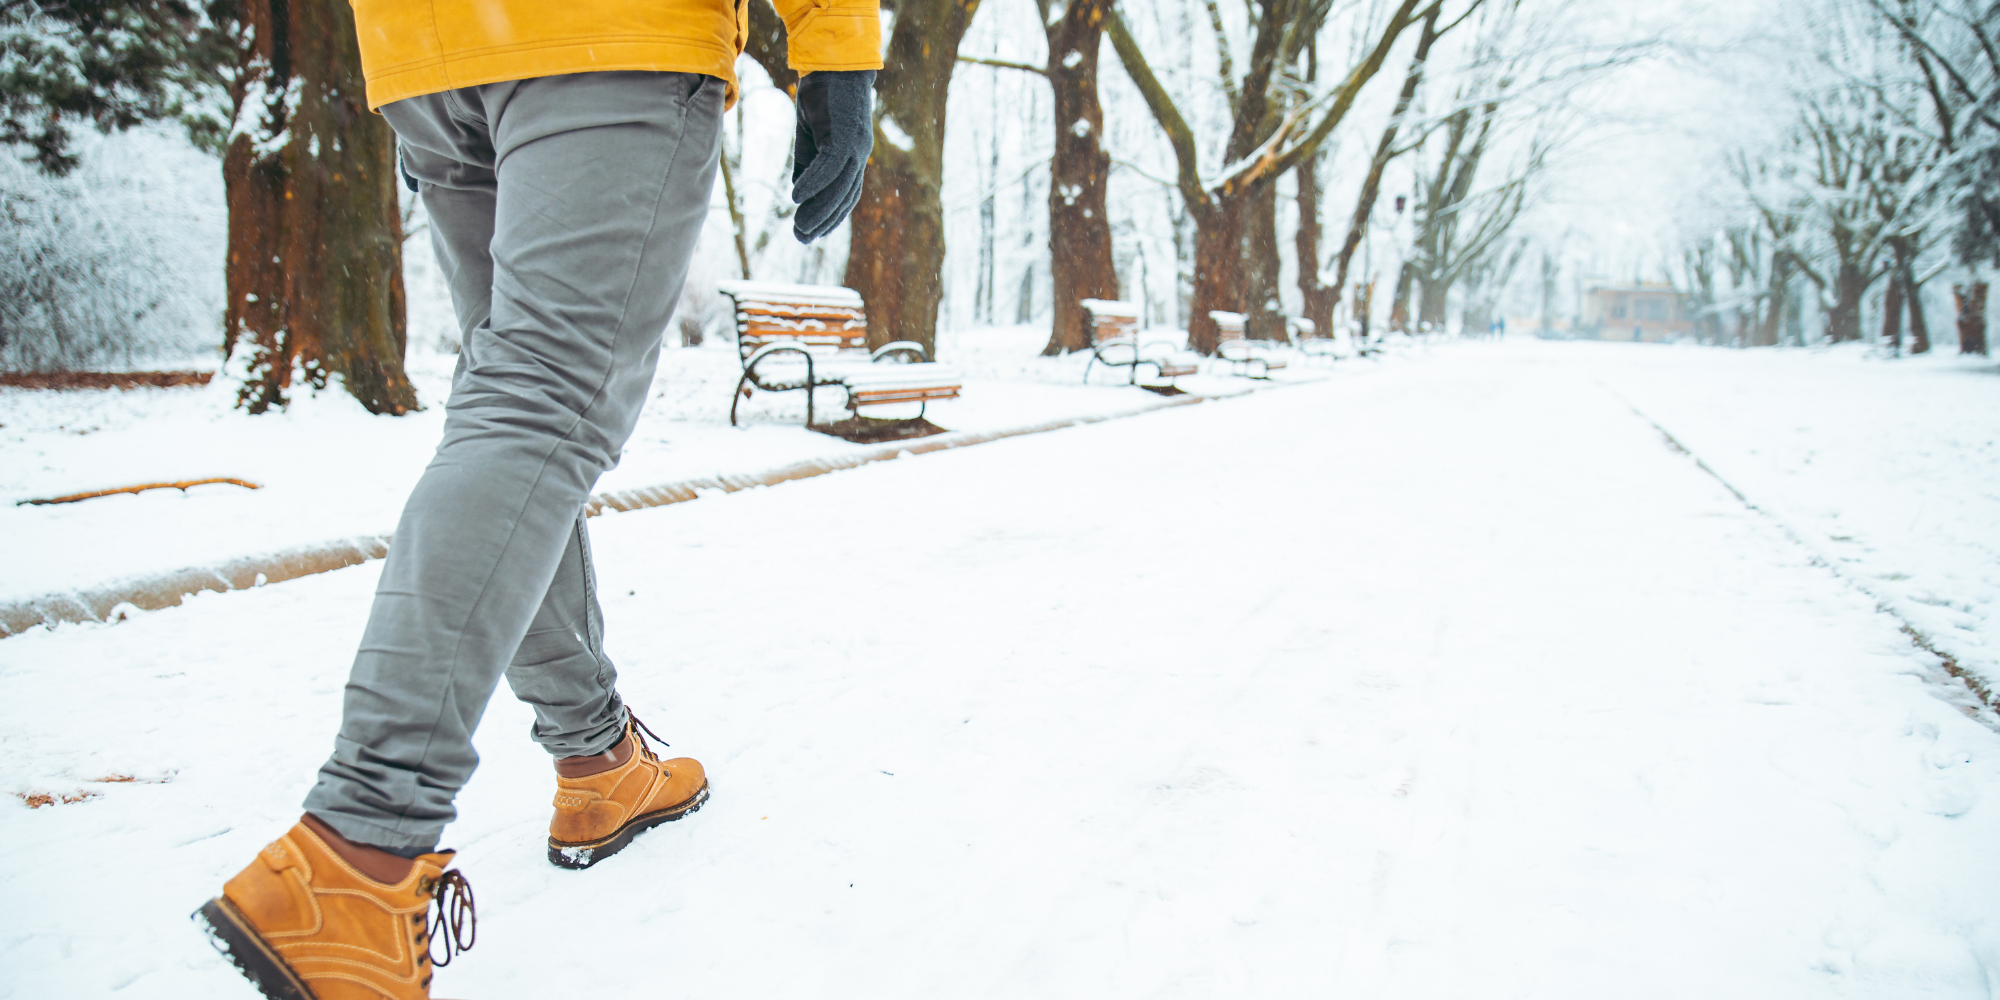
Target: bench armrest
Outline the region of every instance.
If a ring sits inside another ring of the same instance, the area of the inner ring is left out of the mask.
[[[810,365],[813,352],[796,343],[772,343],[759,348],[745,359],[743,365],[746,370],[765,358],[776,354],[789,352],[799,354],[805,357]]]
[[[744,376],[759,387],[763,387],[754,374],[754,369],[759,362],[771,356],[782,353],[797,353],[805,359],[806,369],[806,385],[810,387],[817,384],[814,369],[814,357],[813,352],[796,343],[771,343],[760,348],[743,361]]]
[[[871,353],[871,361],[879,362],[897,355],[906,355],[913,356],[916,363],[926,363],[931,360],[920,343],[908,341],[897,341],[885,345]]]
[[[1114,337],[1097,342],[1091,347],[1099,363],[1122,365],[1128,362],[1115,362],[1106,357],[1106,351],[1111,350],[1130,350],[1136,355],[1138,347],[1133,339],[1125,337]]]

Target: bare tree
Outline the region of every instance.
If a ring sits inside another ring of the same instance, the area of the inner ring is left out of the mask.
[[[1820,304],[1826,318],[1824,335],[1831,342],[1861,339],[1861,302],[1869,287],[1888,270],[1882,259],[1885,224],[1872,196],[1881,190],[1875,175],[1883,165],[1877,154],[1885,142],[1882,122],[1859,93],[1845,89],[1804,97],[1796,144],[1806,163],[1808,217],[1814,225],[1799,232],[1806,240],[1794,259],[1820,293]]]
[[[1051,337],[1041,353],[1051,355],[1088,349],[1092,340],[1080,302],[1085,298],[1117,299],[1119,288],[1107,202],[1111,158],[1102,143],[1104,123],[1097,81],[1102,37],[1113,0],[1036,0],[1047,45],[1047,59],[1042,66],[994,58],[959,56],[961,61],[1037,73],[1049,81],[1054,97],[1054,139],[1049,193],[1050,273],[1054,299]]]
[[[1417,46],[1413,53],[1394,107],[1372,155],[1333,266],[1333,282],[1321,301],[1308,301],[1307,315],[1327,330],[1346,287],[1354,254],[1359,250],[1371,222],[1387,168],[1392,162],[1414,149],[1414,144],[1399,145],[1398,140],[1424,75],[1433,47],[1449,28],[1464,20],[1465,14],[1451,25],[1439,25],[1440,12],[1434,9],[1425,18]],[[1301,256],[1300,261],[1312,260],[1317,273],[1317,252],[1311,258]],[[1306,267],[1301,263],[1302,281]],[[1315,272],[1315,287],[1319,278]]]
[[[1969,288],[1955,289],[1961,352],[1986,354],[1984,308],[1967,311],[1974,304],[1984,305],[1985,283],[1978,278],[1978,268],[1989,259],[2000,265],[2000,53],[1993,40],[2000,31],[2000,6],[1969,0],[1867,0],[1869,8],[1902,42],[1903,67],[1915,75],[1906,85],[1917,92],[1924,113],[1910,114],[1900,122],[1906,132],[1923,136],[1935,150],[1934,167],[1925,183],[1909,191],[1910,201],[1942,210],[1935,227],[1949,230],[1956,262],[1971,272]],[[1929,349],[1928,327],[1921,306],[1921,284],[1942,268],[1920,269],[1921,253],[1904,232],[1890,235],[1892,282],[1910,315],[1913,354]]]
[[[1421,102],[1443,106],[1410,122],[1411,105],[1402,105],[1378,144],[1376,157],[1385,162],[1410,153],[1414,158],[1413,234],[1391,305],[1392,323],[1400,327],[1408,323],[1410,293],[1417,292],[1417,322],[1443,328],[1452,289],[1468,278],[1485,273],[1513,253],[1512,229],[1533,201],[1539,178],[1552,156],[1581,132],[1569,99],[1577,87],[1612,68],[1633,62],[1656,44],[1644,39],[1607,46],[1562,44],[1563,26],[1575,13],[1569,3],[1535,9],[1513,2],[1489,5],[1478,11],[1477,31],[1461,66],[1443,70],[1427,49],[1422,66],[1414,64],[1405,91]],[[1352,241],[1364,233],[1380,176],[1366,180],[1349,233]],[[1418,98],[1426,81],[1454,83],[1449,93]],[[1412,127],[1416,135],[1399,148],[1399,132]],[[1452,30],[1459,21],[1439,25],[1438,36]]]
[[[1979,263],[2000,250],[1994,190],[2000,189],[2000,133],[1992,114],[2000,93],[2000,58],[1991,42],[2000,7],[1971,0],[1867,0],[1859,5],[1828,5],[1813,24],[1810,54],[1791,67],[1797,122],[1774,151],[1759,156],[1755,171],[1740,157],[1736,170],[1774,243],[1773,291],[1787,270],[1805,276],[1818,292],[1826,340],[1861,340],[1863,305],[1875,283],[1886,278],[1880,342],[1891,351],[1901,351],[1903,316],[1908,314],[1914,353],[1929,350],[1928,325],[1922,312],[1922,284],[1946,266],[1934,251],[1952,235],[1959,261],[1976,279]],[[1976,344],[1983,339],[1983,315],[1960,314],[1960,325]],[[1768,315],[1756,342],[1768,343],[1775,321]],[[1980,301],[1966,293],[1960,303]]]
[[[1791,290],[1800,272],[1796,256],[1797,236],[1807,206],[1790,177],[1797,172],[1794,164],[1780,157],[1753,157],[1739,150],[1730,160],[1728,169],[1748,203],[1749,221],[1732,229],[1732,254],[1749,274],[1761,275],[1762,292],[1748,303],[1757,312],[1747,346],[1775,346],[1780,342],[1782,325],[1798,308]]]
[[[1176,101],[1154,73],[1136,39],[1121,18],[1113,13],[1107,25],[1119,57],[1172,146],[1177,164],[1176,186],[1196,224],[1194,260],[1195,284],[1189,319],[1190,346],[1207,355],[1215,352],[1220,334],[1209,314],[1213,310],[1261,311],[1272,296],[1250,286],[1243,245],[1246,218],[1253,204],[1281,176],[1313,156],[1350,111],[1361,90],[1377,74],[1400,36],[1445,0],[1397,0],[1385,19],[1369,30],[1361,59],[1332,87],[1307,91],[1300,85],[1299,61],[1327,16],[1332,0],[1253,0],[1247,5],[1253,34],[1243,75],[1238,79],[1231,64],[1223,76],[1231,108],[1230,127],[1222,148],[1223,167],[1215,176],[1202,176],[1198,139]]]

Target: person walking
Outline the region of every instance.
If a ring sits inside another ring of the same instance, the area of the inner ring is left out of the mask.
[[[193,915],[224,955],[270,999],[428,998],[432,969],[475,940],[472,891],[438,841],[477,762],[471,737],[501,676],[535,712],[531,736],[553,755],[556,787],[547,858],[563,868],[586,869],[622,849],[639,832],[698,810],[710,792],[703,766],[691,758],[661,759],[620,697],[605,648],[583,509],[599,476],[616,464],[646,399],[666,328],[708,212],[725,111],[738,97],[733,67],[747,36],[747,0],[352,0],[368,102],[397,133],[402,179],[421,195],[464,337],[439,447],[403,510],[344,694],[342,723],[300,818]],[[872,84],[881,59],[877,0],[773,0],[786,25],[789,63],[797,71],[794,235],[808,243],[837,227],[856,204],[872,139]]]

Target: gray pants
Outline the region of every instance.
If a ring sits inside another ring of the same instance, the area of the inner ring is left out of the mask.
[[[620,738],[625,717],[602,636],[582,509],[600,475],[614,466],[646,399],[665,330],[707,213],[719,149],[723,82],[696,74],[604,72],[497,83],[402,100],[381,109],[399,136],[405,170],[419,185],[464,334],[440,446],[403,510],[344,697],[342,727],[304,807],[351,840],[406,850],[432,847],[454,814],[453,799],[478,764],[470,738],[501,675],[536,712],[532,736],[557,756],[602,753]]]

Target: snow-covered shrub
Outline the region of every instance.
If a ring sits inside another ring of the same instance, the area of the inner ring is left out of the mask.
[[[182,137],[163,132],[130,134],[87,145],[83,166],[65,178],[53,178],[9,156],[0,161],[0,370],[47,371],[129,366],[166,359],[185,360],[219,344],[224,222],[219,171],[214,161],[190,148]]]

